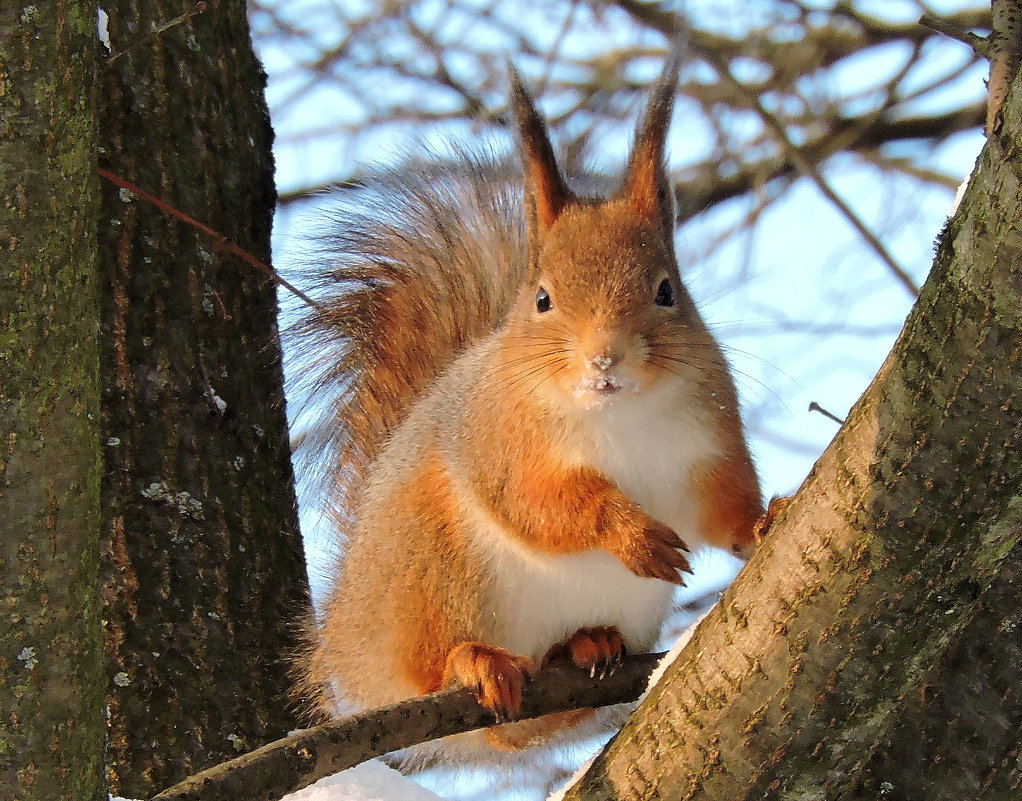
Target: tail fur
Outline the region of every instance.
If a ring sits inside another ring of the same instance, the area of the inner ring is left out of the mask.
[[[521,174],[491,153],[461,149],[450,157],[406,164],[373,174],[365,187],[339,193],[337,207],[330,212],[328,232],[321,237],[320,259],[312,279],[313,294],[321,305],[294,325],[300,364],[298,381],[317,419],[303,440],[305,474],[312,472],[321,480],[326,510],[344,531],[350,521],[367,468],[394,427],[400,423],[413,403],[468,344],[492,332],[502,321],[527,270]]]

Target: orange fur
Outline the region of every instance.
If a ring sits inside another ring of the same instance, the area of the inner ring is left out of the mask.
[[[723,356],[682,283],[672,248],[673,213],[663,154],[678,64],[672,62],[655,91],[619,193],[609,198],[579,197],[561,179],[543,123],[519,83],[514,98],[524,159],[525,201],[506,188],[514,184],[498,166],[467,157],[459,170],[440,169],[385,178],[378,204],[354,216],[350,233],[337,238],[339,266],[329,274],[344,290],[304,329],[320,342],[341,343],[320,353],[319,385],[341,387],[327,430],[338,516],[350,534],[305,672],[329,709],[335,688],[355,707],[381,705],[457,682],[470,686],[501,723],[517,716],[523,682],[536,662],[566,660],[596,673],[612,669],[627,651],[651,648],[681,572],[689,570],[684,539],[747,551],[761,510],[758,482],[745,446],[733,383]],[[593,715],[589,709],[489,729],[487,741],[504,750],[537,744]]]
[[[688,562],[678,549],[686,546],[671,529],[643,512],[641,508],[605,477],[590,469],[580,468],[565,470],[538,460],[513,463],[500,481],[482,474],[477,477],[478,484],[493,513],[508,526],[508,530],[530,547],[553,553],[574,553],[601,548],[616,556],[638,575],[681,583],[677,570],[689,570]]]
[[[520,707],[523,686],[526,678],[535,672],[535,664],[530,658],[514,655],[503,649],[477,642],[461,642],[448,653],[444,675],[444,685],[457,683],[475,690],[481,704],[495,713],[498,722],[516,716]]]
[[[486,729],[485,736],[487,743],[498,750],[512,752],[545,744],[553,734],[576,727],[594,715],[596,710],[590,708],[582,708],[496,726]]]
[[[580,629],[565,642],[552,646],[543,660],[543,666],[556,664],[564,661],[568,661],[580,668],[591,670],[599,669],[603,670],[612,669],[626,654],[626,649],[620,632],[613,626],[589,627]]]
[[[552,646],[543,660],[543,667],[565,663],[571,664],[601,676],[609,670],[613,671],[627,653],[620,632],[614,627],[582,628],[566,641]],[[495,748],[506,751],[514,751],[543,743],[552,733],[577,726],[595,714],[595,709],[582,708],[489,728],[486,732],[486,740]]]
[[[699,501],[699,522],[709,544],[726,549],[739,556],[746,556],[755,544],[754,529],[762,513],[762,504],[755,484],[749,484],[750,463],[739,455],[731,455],[695,474],[691,479]]]

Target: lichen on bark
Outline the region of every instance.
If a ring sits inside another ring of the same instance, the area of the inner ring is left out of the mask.
[[[95,177],[96,125],[93,95],[96,72],[95,31],[81,21],[96,19],[95,3],[69,1],[58,4],[9,4],[0,10],[0,235],[5,253],[0,281],[0,609],[0,785],[21,800],[98,799],[103,796],[102,684],[98,593],[100,461],[96,215],[99,201]]]

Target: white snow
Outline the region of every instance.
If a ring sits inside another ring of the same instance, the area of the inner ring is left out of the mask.
[[[109,18],[107,13],[104,9],[100,8],[97,13],[97,35],[107,52],[111,52],[111,42],[109,34],[108,25]]]
[[[640,698],[639,703],[643,701],[651,690],[660,680],[668,668],[680,654],[691,638],[696,628],[709,612],[707,609],[701,616],[684,631],[664,657],[658,663],[648,680],[646,689]]]
[[[399,801],[445,801],[441,797],[426,789],[377,760],[371,760],[355,767],[325,778],[308,787],[284,797],[281,801]],[[117,797],[109,797],[109,801],[132,801],[134,800]]]
[[[972,173],[970,172],[961,183],[958,188],[949,213],[949,216],[953,216],[956,212],[968,186],[971,178]]]
[[[285,797],[282,801],[396,801],[443,801],[441,797],[424,788],[377,760],[371,760],[355,767],[325,778],[310,786]]]

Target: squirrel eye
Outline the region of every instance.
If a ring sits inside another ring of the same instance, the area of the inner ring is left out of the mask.
[[[536,297],[536,308],[538,312],[543,313],[549,311],[552,307],[552,303],[549,295],[544,288],[540,287]]]
[[[667,307],[673,306],[675,302],[674,291],[668,279],[664,279],[660,284],[654,301],[656,305]]]

